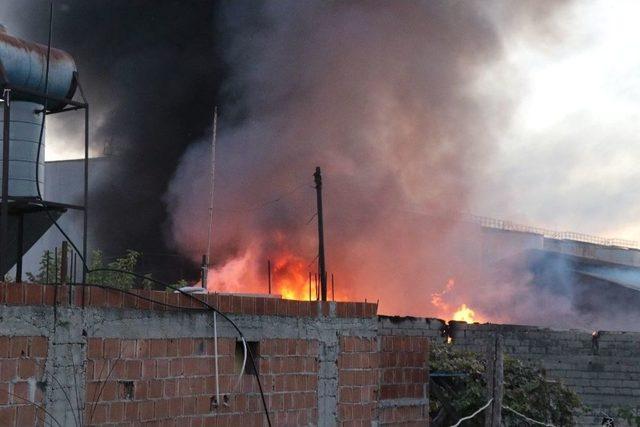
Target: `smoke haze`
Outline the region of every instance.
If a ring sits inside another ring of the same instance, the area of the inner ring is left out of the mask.
[[[443,289],[450,277],[456,279],[451,305],[481,303],[485,312],[493,306],[489,298],[478,294],[479,290],[496,292],[495,284],[486,277],[477,255],[477,227],[465,227],[456,222],[454,213],[466,211],[476,183],[493,151],[492,136],[508,123],[511,99],[500,94],[479,96],[475,84],[485,69],[503,56],[503,39],[516,33],[530,40],[537,30],[547,31],[560,4],[534,2],[492,3],[491,14],[480,3],[460,2],[265,2],[260,9],[241,2],[228,3],[222,14],[229,40],[224,57],[231,71],[224,88],[229,101],[223,105],[217,155],[212,286],[217,290],[266,292],[266,259],[298,266],[283,270],[300,272],[315,271],[316,238],[315,233],[315,196],[311,174],[318,164],[324,173],[325,229],[328,271],[336,276],[336,296],[342,298],[380,300],[381,312],[398,314],[441,315],[431,303],[432,294]],[[206,251],[209,139],[192,146],[183,157],[166,196],[171,215],[169,238],[195,261]],[[498,116],[487,105],[501,108]]]

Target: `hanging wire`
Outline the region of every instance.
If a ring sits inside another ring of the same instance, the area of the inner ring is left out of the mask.
[[[490,405],[493,400],[493,398],[491,398],[487,403],[472,414],[468,416],[462,418],[455,424],[450,427],[458,427],[462,422],[473,418],[483,411],[484,410]]]
[[[541,425],[549,427],[556,427],[552,424],[551,424],[539,421],[532,419],[521,413],[505,405],[502,405],[502,408],[507,410],[523,418],[527,421],[534,424]]]

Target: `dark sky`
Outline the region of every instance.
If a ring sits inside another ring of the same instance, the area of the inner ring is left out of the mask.
[[[180,158],[187,145],[211,130],[213,107],[216,103],[224,66],[219,57],[222,38],[216,26],[217,20],[215,2],[191,0],[148,0],[144,1],[114,0],[104,1],[56,0],[54,11],[53,45],[71,53],[77,62],[81,80],[91,106],[93,143],[99,145],[110,140],[120,156],[106,185],[91,195],[91,227],[99,247],[109,255],[116,255],[130,248],[146,253],[145,267],[154,271],[167,266],[175,257],[159,257],[151,254],[174,252],[166,246],[162,231],[167,212],[161,198]],[[47,35],[48,0],[9,0],[0,9],[9,32],[45,44]]]

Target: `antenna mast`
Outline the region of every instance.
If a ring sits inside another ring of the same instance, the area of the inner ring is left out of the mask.
[[[211,251],[212,229],[214,195],[215,171],[215,154],[217,131],[217,107],[214,107],[213,133],[210,151],[211,158],[210,179],[210,196],[208,230],[208,237],[206,255],[203,260],[202,271],[202,287],[206,289],[207,287],[208,272],[211,261],[210,255]]]

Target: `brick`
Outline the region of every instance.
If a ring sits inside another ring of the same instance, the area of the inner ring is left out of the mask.
[[[147,397],[151,399],[154,399],[163,397],[163,381],[154,379],[149,381],[148,384]]]
[[[108,421],[112,423],[118,423],[124,421],[125,415],[125,403],[121,402],[114,402],[109,405],[108,417]]]
[[[6,299],[6,303],[9,305],[20,305],[24,304],[24,284],[7,284]]]
[[[125,372],[126,378],[131,380],[138,379],[142,377],[142,361],[138,360],[125,360]]]
[[[115,400],[118,395],[118,383],[115,381],[107,380],[102,383],[101,388],[99,392],[99,401],[111,401]]]
[[[139,415],[139,403],[137,402],[126,402],[125,405],[125,421],[133,421],[138,422],[140,418]]]
[[[103,340],[100,338],[89,338],[88,342],[87,355],[88,359],[98,359],[103,357]]]
[[[231,297],[227,295],[218,295],[218,307],[221,312],[225,313],[229,313],[231,310]]]
[[[230,312],[233,313],[241,313],[242,304],[241,297],[233,295],[229,297],[231,298],[231,303]]]
[[[46,358],[48,351],[48,341],[46,337],[40,336],[31,337],[30,350],[30,356],[37,358]],[[0,345],[2,343],[0,337]]]
[[[277,313],[277,302],[278,300],[274,298],[269,298],[265,299],[265,315],[276,315]]]
[[[251,297],[242,297],[241,300],[241,311],[240,311],[242,314],[251,315],[255,314],[256,311],[255,306],[255,298]]]
[[[141,402],[140,403],[140,407],[139,412],[140,420],[145,421],[151,420],[153,419],[155,415],[154,408],[154,402],[149,400]]]
[[[181,338],[179,341],[178,351],[178,355],[181,356],[191,356],[193,353],[193,340],[189,338]]]
[[[341,318],[347,317],[347,307],[348,303],[341,302],[337,302],[339,303],[336,303],[336,316],[339,317],[343,317]]]
[[[180,416],[184,414],[183,409],[183,403],[182,398],[177,397],[169,400],[168,404],[169,410],[169,414],[174,417]]]
[[[41,285],[31,284],[25,286],[25,304],[30,305],[42,305],[43,301],[43,289]]]
[[[18,376],[22,379],[28,379],[34,377],[36,373],[36,365],[34,361],[30,359],[20,359],[18,363]]]
[[[176,359],[171,359],[169,363],[170,369],[170,376],[175,377],[179,376],[183,376],[184,372],[183,360],[179,358],[174,358]]]
[[[116,359],[120,357],[120,339],[114,338],[107,338],[103,340],[103,357],[106,359]]]
[[[155,360],[151,359],[146,359],[142,361],[142,378],[155,378],[156,376],[156,364]]]
[[[169,360],[167,359],[157,359],[156,362],[156,376],[159,378],[164,378],[169,377]]]
[[[171,292],[173,293],[168,293],[165,297],[165,303],[172,306],[176,306],[180,307],[181,306],[180,301],[180,295],[179,293],[175,293]],[[166,307],[167,310],[177,310],[179,309]]]
[[[167,342],[167,354],[166,352],[167,357],[174,357],[178,355],[178,340],[176,339],[168,339]]]
[[[155,339],[150,341],[150,357],[154,358],[159,357],[167,357],[167,341],[162,339]]]
[[[196,397],[195,412],[198,414],[206,414],[210,412],[211,410],[211,397],[207,395],[205,396],[200,396]]]
[[[152,299],[152,295],[150,290],[142,289],[141,289],[136,292],[143,298],[137,298],[137,308],[141,310],[150,310],[151,308],[151,302],[148,300]]]
[[[0,425],[5,426],[12,426],[15,424],[16,416],[16,406],[0,406]]]
[[[60,306],[68,306],[69,304],[69,286],[57,285],[55,288],[57,293],[56,294],[56,304]]]
[[[30,391],[29,393],[30,388],[29,383],[25,381],[20,381],[22,382],[18,382],[14,383],[13,390],[13,394],[19,398],[23,401],[28,400],[30,396]],[[15,397],[14,400],[15,402]]]
[[[136,341],[137,346],[136,353],[136,357],[141,359],[150,357],[150,340],[142,339],[140,339]]]
[[[196,398],[194,397],[186,397],[182,399],[183,413],[186,415],[194,415],[196,410]]]
[[[193,342],[193,354],[196,355],[202,355],[206,354],[207,348],[206,343],[204,339],[194,339]]]
[[[117,308],[122,308],[124,305],[124,298],[125,294],[116,290],[105,289],[105,295],[106,299],[105,303],[108,307]]]
[[[36,408],[32,405],[21,405],[17,407],[16,421],[16,425],[21,426],[27,426],[36,425]]]
[[[10,337],[10,357],[15,358],[28,356],[29,352],[29,346],[28,342],[29,338],[27,337]]]
[[[168,293],[164,291],[152,291],[151,296],[151,300],[152,298],[155,302],[151,306],[152,311],[153,310],[166,310],[166,302]]]

